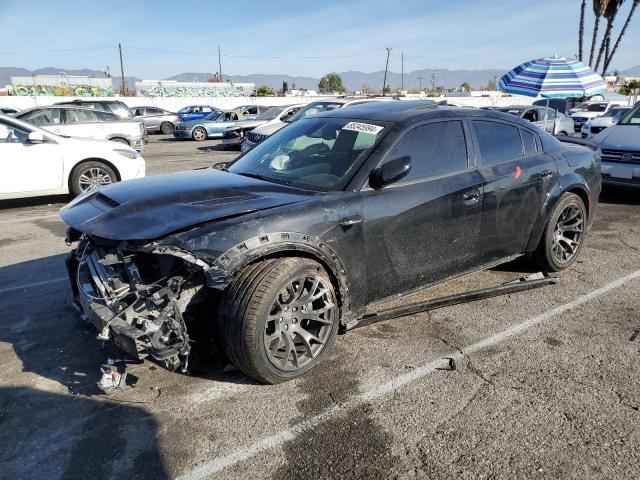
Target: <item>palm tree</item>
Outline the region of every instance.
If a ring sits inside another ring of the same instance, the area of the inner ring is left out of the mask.
[[[636,9],[640,4],[640,0],[634,0],[629,13],[627,17],[626,21],[621,30],[609,54],[606,56],[603,68],[603,71],[607,72],[605,71],[608,69],[622,38],[626,32],[626,30]]]
[[[584,29],[584,24],[586,5],[586,0],[582,0],[581,5],[580,11],[579,34],[579,39],[578,52],[579,60],[582,61],[583,57],[583,51]]]
[[[597,40],[600,20],[604,13],[609,0],[593,0],[592,6],[595,19],[594,20],[594,25],[592,37],[592,42],[590,51],[589,62],[590,67],[593,63],[595,48]]]
[[[604,15],[607,21],[606,29],[599,50],[597,59],[595,65],[594,70],[597,71],[601,61],[606,48],[607,43],[610,39],[611,33],[613,27],[613,23],[617,14],[625,0],[609,0],[606,5]]]

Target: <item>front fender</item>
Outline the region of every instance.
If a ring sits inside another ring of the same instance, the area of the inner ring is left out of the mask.
[[[228,286],[235,276],[247,265],[259,259],[282,255],[302,255],[312,257],[322,265],[328,272],[337,288],[338,299],[341,312],[341,322],[344,326],[352,318],[348,279],[342,262],[334,251],[325,243],[309,235],[296,232],[275,232],[254,237],[244,241],[230,248],[213,261],[213,266],[205,271],[206,282],[208,287],[222,290]]]

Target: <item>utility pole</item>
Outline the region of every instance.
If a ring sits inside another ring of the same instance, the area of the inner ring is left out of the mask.
[[[383,84],[382,94],[384,97],[385,93],[386,83],[388,68],[389,59],[390,51],[393,49],[389,47],[386,47],[387,52],[387,56],[385,70]]]
[[[222,83],[223,81],[221,64],[221,55],[220,46],[218,46],[218,50],[219,68],[219,78]]]
[[[435,92],[435,89],[436,77],[435,73],[432,73],[432,92]]]
[[[403,63],[404,65],[403,56],[403,51],[401,54],[401,90],[404,91],[404,70]]]
[[[418,77],[419,85],[419,91],[421,94],[422,90],[422,83],[425,78],[425,77],[421,75]]]
[[[121,95],[124,96],[126,95],[126,88],[124,70],[123,65],[122,48],[120,43],[118,44],[120,61],[121,71]]]

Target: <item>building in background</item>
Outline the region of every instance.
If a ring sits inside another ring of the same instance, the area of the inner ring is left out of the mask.
[[[102,77],[76,76],[70,76],[63,73],[58,75],[45,75],[19,76],[11,77],[11,85],[10,94],[16,96],[67,96],[90,97],[110,97],[114,96],[113,78]]]
[[[144,80],[135,83],[136,93],[137,96],[151,97],[231,97],[250,96],[253,92],[255,88],[255,83],[209,82],[183,82],[172,80]]]

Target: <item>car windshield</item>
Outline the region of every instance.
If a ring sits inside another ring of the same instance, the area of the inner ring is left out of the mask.
[[[606,110],[607,106],[606,104],[590,104],[586,106],[586,108],[582,110],[584,111],[593,112],[603,112]]]
[[[119,117],[125,119],[129,119],[134,117],[130,109],[125,105],[121,103],[112,103],[110,106],[110,111]]]
[[[622,118],[618,124],[619,125],[636,125],[640,124],[640,102],[635,107]]]
[[[284,109],[284,107],[272,107],[256,117],[254,118],[257,120],[262,120],[266,121],[275,119]]]
[[[610,117],[619,118],[629,111],[631,110],[628,108],[613,108],[609,110],[609,111],[602,115],[602,117]]]
[[[287,122],[291,123],[310,115],[335,109],[341,107],[343,103],[333,102],[314,102],[301,109],[296,113],[288,118]]]
[[[184,107],[177,112],[181,114],[191,113],[193,109],[193,107]]]
[[[308,118],[279,131],[249,151],[232,164],[227,170],[233,173],[317,191],[330,191],[342,189],[351,175],[368,156],[384,133],[385,127],[369,121],[353,121],[341,118]]]
[[[203,118],[206,120],[214,121],[220,119],[221,122],[225,119],[219,117],[224,117],[225,113],[223,112],[215,111],[211,113],[210,113]]]

